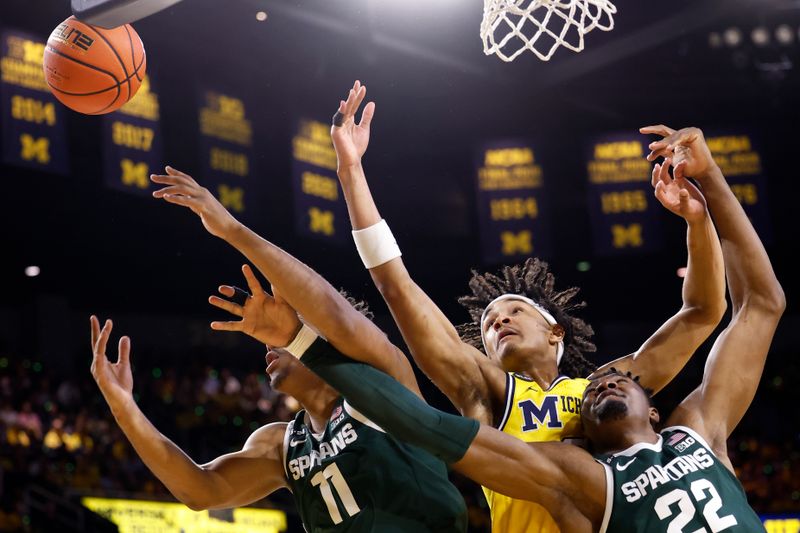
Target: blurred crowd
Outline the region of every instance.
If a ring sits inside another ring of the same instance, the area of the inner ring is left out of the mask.
[[[140,461],[118,428],[86,368],[72,376],[54,375],[39,362],[0,357],[0,531],[24,530],[27,518],[24,497],[25,488],[33,484],[49,488],[61,495],[86,494],[161,499],[169,498],[168,492]],[[157,428],[177,443],[196,461],[201,463],[240,447],[251,432],[265,423],[290,419],[299,407],[295,401],[272,390],[263,371],[242,371],[190,364],[186,368],[170,367],[135,368],[134,389],[138,403]],[[752,505],[760,513],[781,513],[800,510],[800,448],[796,441],[778,443],[754,436],[737,436],[729,445],[731,456]],[[463,478],[455,478],[470,506],[471,531],[489,531],[488,511],[479,488]],[[283,500],[282,505],[290,505],[288,498]]]
[[[170,494],[141,462],[118,427],[86,367],[82,374],[66,377],[52,375],[38,362],[0,357],[0,531],[12,531],[25,526],[24,491],[32,483],[59,493],[128,496],[147,499],[164,499]],[[189,365],[185,368],[137,368],[134,372],[134,391],[138,404],[159,430],[182,447],[196,462],[202,463],[242,446],[249,434],[263,424],[290,419],[299,407],[294,399],[278,394],[271,389],[263,372],[236,372],[230,369]]]

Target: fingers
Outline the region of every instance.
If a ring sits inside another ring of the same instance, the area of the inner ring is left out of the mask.
[[[112,330],[113,328],[113,322],[109,319],[105,321],[104,325],[97,338],[97,340],[94,346],[94,351],[95,355],[105,356],[106,350],[106,346]]]
[[[359,123],[359,126],[365,128],[369,128],[374,115],[375,109],[375,102],[369,102],[365,107],[362,113],[361,120]]]
[[[172,195],[181,195],[185,196],[190,197],[195,193],[195,189],[191,187],[182,184],[180,185],[174,185],[170,186],[157,190],[152,193],[153,197],[157,198],[161,198],[165,196]]]
[[[231,286],[223,285],[218,287],[218,292],[229,298],[232,298],[235,294],[235,288]]]
[[[685,174],[686,162],[685,160],[680,162],[674,167],[674,171],[673,171],[675,179],[685,179]]]
[[[243,326],[241,321],[215,321],[210,324],[211,328],[217,331],[235,331],[239,332],[243,331]]]
[[[200,203],[198,199],[190,196],[176,195],[164,195],[163,198],[166,201],[170,203],[182,206],[187,207],[194,210],[199,210],[200,206]]]
[[[242,306],[230,301],[220,298],[216,296],[209,296],[208,302],[212,305],[239,317],[243,317],[244,313]]]
[[[242,271],[252,295],[262,294],[264,291],[260,283],[254,273],[252,269],[249,265],[246,264],[242,266]]]
[[[669,203],[667,196],[666,187],[663,181],[658,181],[655,186],[654,193],[659,202],[668,207]]]
[[[124,366],[128,366],[130,363],[130,359],[131,341],[128,336],[124,336],[120,338],[118,346],[118,359],[117,364]]]
[[[98,318],[94,315],[91,315],[90,318],[91,340],[91,348],[94,353],[96,344],[100,334],[100,327]]]
[[[190,181],[194,182],[194,179],[189,175],[185,173],[170,166],[166,166],[165,169],[169,175],[178,177],[182,177],[187,179]]]
[[[657,134],[665,137],[671,135],[677,131],[663,124],[653,125],[642,127],[639,130],[640,133],[645,134]]]
[[[664,162],[661,164],[656,164],[653,169],[652,174],[651,183],[654,188],[658,183],[662,182],[665,186],[670,184],[673,181],[669,173],[669,169],[673,161],[669,158],[665,158]]]
[[[659,182],[660,181],[660,177],[661,164],[657,163],[653,167],[651,175],[651,185],[655,188]]]
[[[359,84],[359,86],[356,91],[354,103],[352,109],[352,114],[354,115],[360,107],[366,95],[367,90],[365,86],[360,86],[360,81],[356,83]]]
[[[681,189],[679,192],[679,200],[680,208],[681,212],[688,212],[689,206],[690,196],[689,191],[685,189]]]

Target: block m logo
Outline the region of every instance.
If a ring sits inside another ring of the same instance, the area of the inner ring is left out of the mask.
[[[637,247],[641,247],[643,244],[642,227],[640,223],[635,223],[628,226],[618,224],[614,224],[611,228],[613,241],[612,243],[614,248]]]
[[[221,204],[228,209],[238,212],[242,212],[245,210],[244,199],[244,190],[240,187],[229,187],[223,184],[218,186],[218,196]]]
[[[534,430],[538,428],[540,424],[544,424],[547,419],[547,428],[562,428],[564,424],[559,420],[557,406],[558,396],[546,396],[540,407],[533,400],[524,400],[517,403],[522,412],[524,421],[522,429],[525,432]]]
[[[141,189],[146,189],[149,185],[149,181],[148,177],[149,173],[149,166],[145,162],[136,163],[129,159],[123,159],[120,161],[121,173],[121,180],[124,185],[137,187]]]
[[[37,139],[27,133],[20,136],[21,150],[20,156],[24,161],[35,161],[42,164],[50,164],[51,158],[49,150],[50,146],[50,142],[48,138],[44,137]]]
[[[532,237],[531,231],[525,230],[518,233],[507,231],[502,232],[500,236],[502,244],[501,251],[502,255],[530,254],[533,252]]]
[[[335,232],[334,225],[334,213],[330,211],[322,210],[315,207],[311,207],[308,212],[310,219],[309,227],[312,233],[321,233],[328,236],[332,236]]]

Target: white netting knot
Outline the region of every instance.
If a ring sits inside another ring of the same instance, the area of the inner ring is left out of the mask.
[[[613,29],[616,7],[608,0],[484,0],[484,15],[481,27],[481,35],[486,55],[495,54],[505,61],[511,61],[526,50],[533,52],[543,61],[548,61],[559,47],[563,46],[575,52],[583,51],[584,44],[584,36],[594,29],[608,31]]]

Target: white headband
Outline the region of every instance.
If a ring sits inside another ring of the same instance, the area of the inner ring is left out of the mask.
[[[542,306],[533,300],[523,295],[508,293],[496,298],[486,306],[482,314],[479,325],[481,332],[482,343],[486,351],[486,347],[483,323],[486,317],[489,307],[500,301],[511,300],[519,300],[531,306],[552,326],[557,324],[556,319]],[[564,350],[564,343],[562,339],[557,346],[557,366],[560,365]]]

